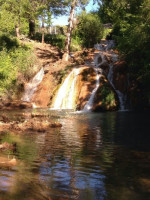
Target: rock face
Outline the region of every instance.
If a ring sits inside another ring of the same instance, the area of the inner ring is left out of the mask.
[[[101,76],[100,81],[100,85],[96,94],[95,99],[94,97],[94,102],[93,111],[110,111],[117,110],[119,108],[119,104],[117,96],[114,90],[108,81],[105,76]]]
[[[76,53],[70,59],[76,61],[76,65],[74,67],[70,60],[69,63],[63,63],[60,59],[54,63],[48,64],[43,67],[45,75],[42,81],[38,86],[31,100],[32,104],[38,107],[49,107],[57,109],[66,109],[83,110],[83,109],[89,100],[95,88],[97,88],[93,100],[93,106],[92,110],[96,111],[100,111],[115,110],[119,108],[119,103],[121,100],[117,96],[120,92],[122,96],[127,93],[128,88],[127,84],[128,80],[127,73],[127,64],[123,61],[118,61],[118,52],[108,49],[114,47],[114,42],[103,41],[103,43],[98,45],[98,50],[93,50]],[[112,75],[111,82],[108,77],[110,75],[110,68],[112,69],[111,77]],[[97,87],[97,79],[98,75],[100,80],[99,86]],[[62,87],[63,85],[63,91],[59,92]],[[127,100],[124,98],[123,102]],[[67,84],[65,82],[67,78]],[[113,70],[111,67],[113,65]]]
[[[128,83],[127,70],[127,63],[126,65],[125,61],[119,61],[115,63],[113,67],[113,74],[114,74],[113,78],[113,82],[115,86],[115,88],[123,93],[127,93],[128,86],[127,81]]]
[[[75,89],[72,94],[72,99],[74,99],[74,104],[71,108],[71,109],[82,110],[90,98],[92,92],[96,86],[96,79],[97,75],[95,71],[92,67],[86,66],[84,66],[79,68],[80,71],[77,77],[75,85]],[[107,79],[104,75],[99,75],[100,77],[100,85],[96,94],[94,98],[92,111],[101,111],[116,110],[118,106],[117,99],[117,97],[113,89],[109,83]],[[63,100],[66,102],[66,107],[64,107],[64,104],[61,108],[60,106],[59,109],[68,109],[67,104],[68,103],[69,103],[67,99]],[[73,80],[71,77],[69,80],[69,84],[68,82],[67,85],[71,85],[73,81]],[[67,94],[67,92],[70,92],[65,89],[64,94],[66,91],[66,95],[63,97],[66,98],[70,95]],[[52,104],[52,108],[56,100],[56,98],[55,96]],[[58,98],[59,101],[61,97],[58,96],[59,100]],[[57,95],[59,92],[55,94]],[[74,106],[75,104],[75,108]]]
[[[73,69],[70,73],[62,83],[56,93],[54,97],[52,102],[51,107],[57,109],[74,109],[81,110],[87,101],[90,95],[90,93],[93,89],[95,86],[95,74],[94,69],[88,66],[81,66],[83,67]],[[56,102],[58,102],[58,106],[57,104]]]
[[[39,85],[31,100],[33,104],[34,104],[38,107],[47,107],[49,105],[50,101],[52,98],[55,88],[59,85],[63,75],[63,73],[65,73],[67,67],[67,63],[63,64],[61,60],[60,60],[53,64],[47,68],[46,69],[46,73],[42,81]],[[70,64],[69,62],[68,65]]]

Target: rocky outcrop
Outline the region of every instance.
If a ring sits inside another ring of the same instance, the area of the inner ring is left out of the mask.
[[[34,118],[31,118],[18,121],[9,121],[9,120],[6,122],[1,121],[0,124],[0,130],[1,134],[2,132],[10,130],[11,132],[20,133],[26,133],[26,131],[31,132],[29,131],[36,132],[44,132],[50,130],[52,128],[61,128],[62,126],[62,124],[58,122],[53,122],[48,119],[50,118],[43,118],[41,117],[39,118],[31,116],[29,116]],[[2,144],[0,144],[0,150],[4,149],[8,148],[6,149],[14,148],[14,146],[6,143]]]

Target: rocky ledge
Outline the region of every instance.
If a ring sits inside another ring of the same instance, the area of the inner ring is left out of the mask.
[[[56,122],[51,121],[47,116],[43,115],[42,117],[41,113],[39,118],[37,115],[28,114],[30,115],[22,116],[21,115],[20,120],[12,121],[6,116],[4,115],[1,116],[0,123],[0,133],[2,133],[8,131],[14,132],[17,133],[36,132],[45,132],[52,128],[61,128],[62,126],[62,124],[56,121]]]

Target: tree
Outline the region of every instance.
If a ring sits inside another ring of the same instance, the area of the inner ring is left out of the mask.
[[[97,14],[95,13],[88,13],[88,15],[85,11],[80,15],[79,15],[77,19],[78,23],[76,28],[75,31],[75,35],[77,35],[80,39],[82,41],[82,45],[85,47],[92,47],[98,42],[99,42],[102,37],[103,31],[103,26]]]
[[[113,24],[113,37],[116,41],[117,47],[128,64],[129,68],[130,81],[137,82],[144,94],[145,99],[150,102],[150,47],[150,18],[150,0],[112,0],[110,1],[106,0],[102,0],[102,5],[101,5],[99,13],[103,11],[106,15],[102,17],[102,20],[109,22],[108,19],[110,19]]]
[[[42,20],[42,29],[44,30],[45,23],[49,25],[51,24],[51,17],[52,13],[56,15],[57,15],[61,14],[65,12],[66,2],[65,0],[14,0],[0,0],[0,21],[3,26],[1,26],[1,30],[7,32],[13,33],[15,29],[16,35],[18,38],[20,34],[20,29],[22,29],[24,33],[29,33],[29,36],[33,36],[35,32],[35,22],[39,21],[40,23]],[[5,23],[5,21],[8,21],[8,24]]]
[[[68,61],[69,56],[70,52],[70,48],[71,42],[72,33],[74,26],[74,22],[75,10],[78,5],[80,5],[80,7],[81,7],[85,6],[88,2],[88,0],[80,0],[82,1],[77,0],[73,0],[69,3],[71,3],[70,15],[69,18],[68,23],[69,21],[68,27],[66,40],[65,44],[65,48],[63,58],[64,61]]]
[[[15,31],[12,30],[15,30],[16,36],[19,37],[20,35],[20,28],[24,28],[25,30],[26,22],[26,21],[24,17],[23,18],[24,12],[24,5],[26,4],[26,0],[8,0],[7,1],[1,0],[0,3],[1,7],[0,12],[1,16],[1,20],[2,24],[1,28],[2,32],[3,30],[7,32],[8,29],[11,33]],[[7,25],[6,22],[7,21],[8,23]],[[4,25],[4,22],[6,23]],[[7,18],[8,16],[8,20]]]

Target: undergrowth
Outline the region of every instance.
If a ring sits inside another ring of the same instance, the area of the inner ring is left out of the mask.
[[[35,72],[36,62],[36,58],[33,52],[33,47],[28,45],[22,44],[15,38],[8,35],[0,34],[0,97],[2,97],[7,94],[11,97],[14,95],[16,95],[21,88],[21,85],[23,88],[23,83],[27,80],[28,80],[33,76]]]

